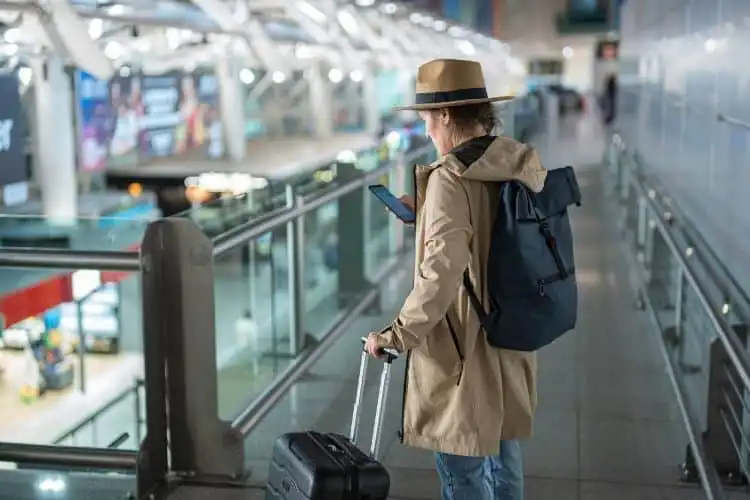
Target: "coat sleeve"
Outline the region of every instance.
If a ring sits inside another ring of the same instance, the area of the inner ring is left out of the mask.
[[[449,307],[456,297],[465,270],[470,261],[470,244],[473,233],[470,221],[469,205],[466,192],[458,177],[439,166],[430,176],[426,190],[423,222],[425,230],[424,255],[412,289],[393,325],[377,334],[377,346],[382,347],[392,347],[402,352],[418,346],[424,337],[430,333],[445,316]]]

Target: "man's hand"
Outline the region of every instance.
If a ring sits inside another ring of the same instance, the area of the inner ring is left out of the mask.
[[[413,212],[415,212],[415,206],[416,206],[414,197],[413,197],[409,195],[403,195],[399,197],[399,199],[405,205]]]
[[[377,359],[382,360],[386,358],[386,355],[382,348],[377,347],[377,340],[374,335],[370,335],[366,338],[365,349],[371,356]]]

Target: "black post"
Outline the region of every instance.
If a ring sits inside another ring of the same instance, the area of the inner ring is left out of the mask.
[[[149,261],[150,272],[144,272],[144,303],[149,305],[144,331],[147,340],[153,336],[162,340],[165,370],[161,372],[166,387],[171,470],[179,475],[187,477],[214,477],[237,478],[244,474],[244,448],[241,436],[218,417],[216,343],[214,304],[214,279],[211,242],[192,221],[184,219],[164,219],[152,224],[146,234],[143,248],[144,262]],[[150,410],[148,439],[151,433]],[[147,390],[148,404],[152,394]]]
[[[745,485],[747,480],[744,475],[741,454],[746,453],[744,436],[745,432],[745,388],[730,359],[722,342],[715,338],[710,347],[708,393],[708,405],[706,419],[707,424],[704,439],[707,453],[713,462],[721,478],[726,484]],[[733,329],[744,346],[747,341],[747,328],[743,325],[733,325]]]
[[[343,197],[338,200],[337,232],[339,236],[337,244],[338,264],[338,279],[339,301],[342,307],[347,307],[351,302],[351,297],[360,295],[363,290],[369,289],[370,285],[365,274],[365,252],[368,244],[365,240],[364,224],[370,221],[364,221],[365,190],[359,189]],[[343,184],[361,177],[363,173],[350,163],[337,163],[337,180]]]
[[[163,288],[164,274],[163,255],[161,247],[161,221],[157,221],[147,227],[141,247],[141,271],[143,331],[145,405],[146,411],[146,436],[140,444],[137,479],[138,498],[145,498],[165,484],[169,470],[168,456],[167,397],[165,373],[166,369],[165,351],[166,341],[166,329],[163,321],[167,314],[164,308],[164,296],[160,295]]]

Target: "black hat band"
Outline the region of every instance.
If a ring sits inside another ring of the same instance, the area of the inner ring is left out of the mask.
[[[419,105],[432,104],[440,104],[467,100],[488,99],[487,89],[484,87],[480,88],[459,89],[451,91],[435,92],[417,93],[415,99],[415,104]]]

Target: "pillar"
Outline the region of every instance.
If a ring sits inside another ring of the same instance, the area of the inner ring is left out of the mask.
[[[219,85],[220,97],[220,107],[226,145],[226,150],[229,160],[240,161],[245,158],[246,151],[245,128],[245,118],[244,114],[245,108],[244,95],[242,84],[239,79],[240,66],[237,60],[228,58],[220,58],[216,65],[216,74]]]
[[[309,70],[309,93],[312,124],[313,133],[314,137],[321,139],[329,138],[333,133],[333,123],[331,91],[332,87],[331,83],[328,79],[327,73],[321,61],[316,61]]]
[[[371,134],[377,134],[380,129],[380,122],[381,118],[380,114],[378,94],[378,86],[377,75],[369,68],[363,71],[362,90],[364,110],[364,124],[366,133]]]
[[[77,177],[75,157],[75,141],[73,104],[71,81],[60,58],[53,54],[45,59],[31,59],[30,64],[33,74],[33,82],[35,89],[34,123],[32,132],[34,151],[35,177],[40,183],[43,212],[50,222],[62,224],[73,223],[77,215]]]

